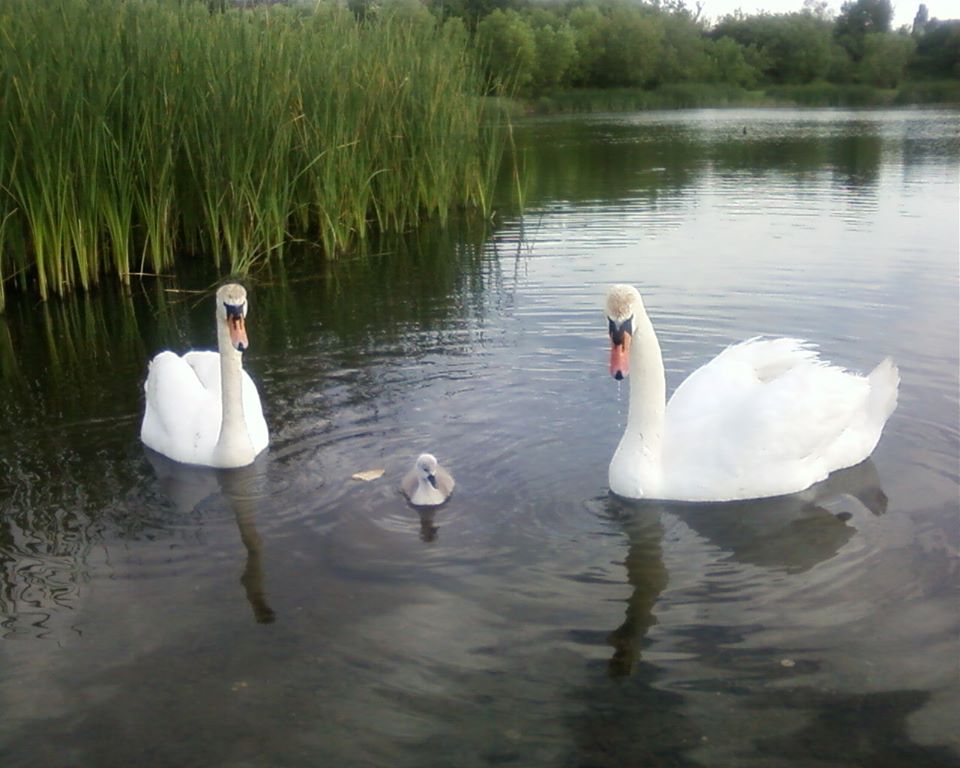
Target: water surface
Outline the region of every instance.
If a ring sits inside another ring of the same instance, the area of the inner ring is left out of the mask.
[[[527,180],[522,216],[505,201],[493,227],[433,228],[312,276],[295,263],[252,280],[247,368],[258,384],[272,435],[271,449],[249,469],[225,473],[179,467],[145,451],[137,440],[146,360],[159,349],[209,348],[215,340],[210,299],[201,276],[189,274],[59,304],[14,303],[0,325],[0,760],[2,766],[638,766],[954,766],[959,764],[958,438],[958,176],[960,117],[955,111],[755,111],[661,113],[531,121],[516,131]],[[606,469],[626,418],[626,389],[609,378],[602,294],[609,282],[632,282],[641,289],[663,347],[669,390],[728,343],[761,333],[808,337],[834,362],[864,372],[890,354],[903,374],[900,403],[870,461],[799,497],[729,505],[629,505],[607,495]],[[454,499],[432,515],[408,508],[396,485],[421,450],[434,451],[458,478]],[[383,478],[364,484],[352,472],[384,468]]]

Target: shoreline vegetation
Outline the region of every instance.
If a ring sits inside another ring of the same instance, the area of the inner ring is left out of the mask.
[[[162,274],[179,258],[203,257],[234,274],[243,274],[260,261],[279,258],[292,242],[310,242],[329,257],[349,250],[373,234],[406,231],[428,217],[443,220],[460,207],[488,214],[505,138],[484,94],[494,90],[471,48],[463,25],[387,16],[362,24],[346,9],[328,4],[309,9],[278,7],[212,12],[204,4],[177,0],[5,0],[0,6],[0,299],[0,311],[8,289],[45,298],[95,286],[107,274],[126,284],[134,274]]]
[[[566,89],[553,91],[533,97],[512,99],[510,110],[515,119],[522,116],[706,108],[765,108],[778,107],[801,108],[885,108],[927,106],[960,107],[960,81],[933,81],[906,82],[893,89],[882,89],[867,85],[822,83],[767,86],[763,88],[751,89],[728,85],[692,83],[668,85],[652,90],[638,88]]]
[[[46,298],[91,288],[107,277],[127,285],[134,276],[161,275],[185,260],[198,259],[241,277],[257,265],[279,261],[294,245],[325,260],[360,249],[375,236],[406,232],[428,219],[442,222],[461,210],[491,217],[497,176],[511,173],[519,197],[522,184],[511,145],[510,121],[526,115],[708,107],[960,105],[960,22],[929,20],[921,4],[912,30],[890,31],[891,0],[847,0],[836,19],[822,1],[806,0],[800,13],[727,16],[711,27],[679,0],[418,0],[47,0],[1,0],[0,16],[0,313],[8,291]]]

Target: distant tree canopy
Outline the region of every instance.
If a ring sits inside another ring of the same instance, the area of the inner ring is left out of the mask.
[[[909,63],[909,68],[912,76],[929,78],[948,77],[960,79],[960,21],[940,21],[933,19],[925,22],[920,33],[915,28],[913,37],[916,41],[916,50]]]
[[[510,77],[520,93],[532,94],[559,87],[648,87],[685,82],[724,83],[748,88],[770,84],[802,85],[815,82],[856,83],[891,89],[907,78],[960,78],[960,22],[942,22],[927,18],[926,9],[917,9],[922,24],[892,32],[892,0],[846,0],[834,19],[823,0],[803,0],[802,9],[792,13],[746,15],[738,13],[724,17],[711,26],[700,18],[700,2],[693,13],[682,0],[563,0],[547,3],[530,0],[426,0],[429,8],[445,15],[461,15],[488,58],[491,74]]]
[[[925,5],[919,3],[913,27],[892,31],[893,0],[845,0],[835,18],[825,0],[796,0],[801,9],[790,13],[731,14],[710,25],[699,15],[704,3],[694,0],[695,10],[688,8],[686,0],[411,0],[345,0],[360,20],[389,11],[422,21],[456,19],[485,56],[490,76],[511,83],[520,95],[534,95],[560,88],[656,87],[669,84],[714,83],[750,88],[771,85],[802,85],[819,82],[895,88],[906,79],[960,79],[960,22],[930,19]],[[206,0],[212,8],[259,0]]]
[[[841,11],[835,22],[834,34],[854,62],[860,62],[866,53],[868,38],[889,33],[893,10],[890,0],[849,0],[841,5]]]

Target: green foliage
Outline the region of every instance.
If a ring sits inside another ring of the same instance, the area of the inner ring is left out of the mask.
[[[771,15],[765,14],[749,17],[728,16],[719,23],[713,33],[717,38],[728,37],[746,48],[753,48],[756,52],[755,63],[761,67],[762,75],[767,82],[778,83],[805,83],[823,79],[827,74],[831,57],[832,39],[832,29],[829,21],[809,13],[799,13]]]
[[[502,76],[510,73],[522,95],[535,96],[548,93],[553,100],[556,88],[656,88],[683,83],[713,83],[750,88],[772,85],[835,84],[890,88],[903,81],[908,68],[914,76],[947,77],[960,75],[960,23],[927,21],[914,36],[917,42],[915,55],[901,33],[890,34],[891,0],[848,0],[835,21],[825,0],[805,0],[802,11],[780,14],[731,14],[709,28],[679,0],[568,0],[558,4],[532,3],[528,0],[496,0],[499,9],[492,10],[480,21],[477,38],[490,56],[490,70]],[[445,12],[462,0],[451,0],[442,5]],[[842,93],[860,94],[855,88]]]
[[[537,27],[534,31],[536,50],[536,59],[533,77],[533,85],[536,91],[542,92],[566,83],[570,72],[577,59],[577,52],[575,36],[570,26],[564,23],[556,27],[548,25]]]
[[[533,30],[520,14],[512,10],[502,11],[497,9],[484,18],[477,26],[477,41],[488,63],[489,69],[493,77],[513,83],[519,91],[525,91],[533,81],[537,50],[535,36]]]
[[[569,14],[568,20],[574,35],[577,52],[577,59],[572,68],[572,81],[576,85],[598,84],[596,72],[601,68],[593,62],[601,60],[605,54],[608,23],[604,15],[596,4],[588,4],[575,6]]]
[[[661,14],[663,38],[658,57],[656,81],[660,84],[686,82],[704,82],[717,80],[712,41],[704,35],[700,26],[693,23],[687,13]]]
[[[480,95],[490,88],[459,20],[440,25],[417,5],[384,10],[362,23],[338,6],[318,6],[314,12],[278,6],[211,13],[205,4],[175,0],[47,0],[5,0],[0,6],[0,273],[0,292],[11,284],[44,297],[94,285],[107,272],[127,282],[132,273],[168,269],[175,254],[197,253],[232,272],[248,270],[256,261],[278,256],[292,239],[318,242],[331,257],[378,232],[403,231],[428,216],[444,220],[455,206],[475,206],[487,212],[505,137]]]
[[[755,85],[760,75],[760,68],[748,60],[749,49],[740,45],[730,37],[722,37],[711,44],[708,51],[711,61],[712,79],[716,81],[749,88]]]
[[[915,41],[906,34],[882,33],[872,33],[864,36],[863,54],[857,69],[858,81],[881,88],[895,88],[904,77],[907,65],[915,49]]]
[[[685,83],[661,86],[655,89],[630,88],[578,89],[563,89],[539,97],[534,104],[538,112],[547,114],[611,112],[659,109],[688,109],[715,106],[757,106],[763,104],[763,94],[734,86],[716,83]]]
[[[664,36],[663,21],[658,15],[638,13],[630,6],[618,3],[612,6],[607,17],[606,44],[605,54],[598,59],[597,81],[604,84],[617,85],[643,85],[655,83]]]
[[[947,80],[935,80],[909,81],[902,84],[895,95],[895,104],[949,104],[960,105],[960,78],[952,78]]]
[[[891,0],[847,0],[841,7],[841,11],[835,22],[835,36],[854,61],[859,63],[866,52],[866,39],[867,35],[889,33],[893,12]]]
[[[923,31],[916,38],[916,52],[910,64],[911,73],[915,76],[933,78],[955,78],[960,80],[960,21],[940,21],[933,19],[924,25]]]

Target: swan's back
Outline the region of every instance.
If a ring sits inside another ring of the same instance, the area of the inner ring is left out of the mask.
[[[663,493],[666,498],[715,501],[773,496],[797,492],[825,478],[830,472],[860,463],[871,453],[896,402],[899,377],[895,364],[886,359],[867,378],[821,361],[812,346],[796,339],[754,339],[729,347],[683,382],[667,404],[664,429]]]

